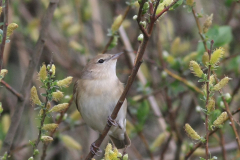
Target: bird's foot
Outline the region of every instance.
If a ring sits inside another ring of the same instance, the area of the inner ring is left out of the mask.
[[[100,148],[95,145],[95,141],[93,144],[92,142],[90,149],[91,153],[97,156],[101,156],[100,155],[96,153],[100,152],[101,154],[102,150]]]
[[[112,116],[108,116],[107,125],[111,127],[112,125],[115,126],[119,126],[117,122],[110,117]]]

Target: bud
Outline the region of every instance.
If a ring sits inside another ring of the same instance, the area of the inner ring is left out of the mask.
[[[221,100],[219,105],[221,108],[225,108],[225,106],[223,100],[222,102]]]
[[[75,110],[72,114],[71,112],[70,118],[75,121],[80,119],[81,117],[81,115],[78,110]]]
[[[215,102],[213,98],[212,98],[210,99],[209,100],[207,106],[206,104],[207,111],[211,112],[215,110]]]
[[[189,66],[191,71],[192,69],[193,74],[198,77],[201,78],[203,74],[203,72],[200,67],[198,63],[197,62],[192,60],[191,62],[190,60],[190,65]]]
[[[0,80],[5,77],[5,76],[8,72],[8,70],[4,69],[2,69],[0,75]]]
[[[0,115],[3,111],[2,104],[0,101]]]
[[[217,49],[216,49],[211,56],[210,64],[213,65],[217,65],[215,64],[219,63],[220,58],[222,58],[224,53],[224,49],[221,47]]]
[[[212,13],[211,15],[207,17],[206,21],[204,22],[203,29],[203,33],[206,33],[211,25],[212,25],[213,15]]]
[[[222,112],[221,114],[213,123],[214,126],[218,126],[224,123],[228,118],[227,112]]]
[[[230,94],[228,93],[227,92],[224,96],[227,102],[229,103],[230,102],[232,98]]]
[[[12,23],[8,25],[7,30],[7,36],[8,38],[11,34],[12,36],[13,31],[17,28],[18,28],[18,25],[16,23]]]
[[[143,34],[140,34],[138,37],[138,41],[142,42],[144,37]]]
[[[210,86],[214,84],[215,82],[215,80],[214,75],[211,75],[209,80],[209,84]],[[205,95],[206,93],[207,95],[207,87],[205,83],[202,88]]]
[[[35,149],[33,155],[38,155],[39,154],[39,150],[37,149]]]
[[[42,129],[47,131],[52,132],[58,127],[58,124],[52,123],[50,124],[44,124],[42,128]]]
[[[146,21],[140,21],[140,25],[142,25],[145,29],[146,25]]]
[[[118,158],[122,157],[122,155],[119,151],[117,156]]]
[[[203,56],[202,57],[202,62],[206,67],[208,65],[209,61],[209,56],[207,52],[204,52]]]
[[[123,21],[123,16],[121,15],[119,15],[115,20],[112,25],[111,28],[112,33],[116,32],[119,28],[121,25]]]
[[[221,81],[214,86],[212,90],[215,91],[217,91],[221,90],[224,86],[228,84],[229,80],[230,80],[232,79],[228,77],[224,77]]]
[[[57,82],[57,85],[60,87],[67,87],[71,84],[73,77],[70,76],[66,78]]]
[[[136,15],[135,15],[133,16],[133,20],[135,20],[139,17]]]
[[[142,14],[144,14],[148,11],[149,7],[149,3],[147,2],[145,2],[142,9]]]
[[[35,158],[31,157],[27,160],[35,160],[33,159]]]
[[[62,99],[64,95],[63,96],[63,92],[59,91],[55,92],[52,93],[53,100],[57,102],[61,100]]]
[[[195,140],[200,140],[200,138],[201,138],[193,128],[187,123],[186,125],[185,123],[185,130],[190,138],[194,139]]]
[[[167,72],[163,71],[162,70],[161,77],[165,79],[167,76],[168,75]]]
[[[63,135],[62,134],[61,139],[66,146],[72,149],[81,150],[82,148],[82,146],[76,141],[71,137],[67,135]]]
[[[48,112],[48,111],[51,107],[50,101],[49,103],[48,101],[46,108],[46,112]],[[41,109],[39,113],[39,116],[42,116],[44,112],[43,113],[43,109]]]
[[[46,80],[47,76],[47,69],[45,64],[43,64],[38,74],[39,79],[43,81]]]
[[[123,160],[128,160],[128,154],[126,154],[123,156]]]
[[[154,151],[161,146],[164,141],[165,141],[167,136],[166,133],[167,132],[162,132],[164,133],[160,133],[158,136],[153,142],[150,147],[150,150],[153,151]]]
[[[194,0],[186,0],[186,4],[189,6],[193,6],[194,2]]]
[[[36,88],[34,85],[31,89],[31,99],[32,103],[37,105],[41,106],[42,103],[39,99]]]
[[[44,143],[49,143],[53,141],[53,138],[49,136],[41,136],[41,141]]]
[[[63,103],[61,104],[56,105],[48,112],[61,112],[65,110],[65,109],[69,107],[69,104],[67,103]]]
[[[118,151],[115,147],[114,151],[110,150],[107,157],[108,158],[104,157],[107,159],[111,160],[118,159],[117,157],[118,155]]]

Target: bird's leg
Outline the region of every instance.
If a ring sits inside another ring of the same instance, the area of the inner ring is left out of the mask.
[[[110,117],[112,116],[108,116],[107,125],[111,127],[112,125],[115,126],[119,126],[117,122]]]
[[[96,141],[92,143],[90,149],[91,153],[97,156],[101,156],[96,153],[100,152],[101,154],[102,150],[100,148],[95,145],[95,143]]]

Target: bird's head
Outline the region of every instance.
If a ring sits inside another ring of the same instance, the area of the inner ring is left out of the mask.
[[[121,53],[113,54],[100,54],[95,57],[88,62],[88,63],[83,70],[82,75],[82,79],[96,79],[111,78],[115,78],[116,76],[116,64],[117,60],[119,57],[123,52],[119,52]]]

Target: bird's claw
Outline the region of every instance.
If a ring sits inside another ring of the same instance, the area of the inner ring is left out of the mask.
[[[96,153],[100,152],[101,154],[102,151],[99,147],[95,145],[95,141],[93,144],[92,142],[90,149],[91,153],[97,156],[101,156],[100,155]]]
[[[116,126],[120,126],[116,123],[117,122],[110,117],[112,116],[108,116],[107,125],[111,127],[112,125]]]

